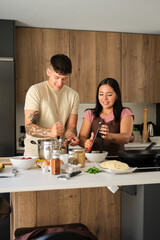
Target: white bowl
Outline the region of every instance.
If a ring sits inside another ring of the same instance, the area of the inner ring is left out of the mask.
[[[29,169],[35,164],[37,157],[31,156],[24,156],[26,157],[22,156],[14,156],[16,157],[11,157],[10,160],[12,164],[15,168],[22,169]],[[29,159],[26,158],[31,158]],[[23,159],[24,158],[26,159]]]
[[[157,142],[155,143],[160,144],[160,136],[153,136],[155,137],[150,137],[151,142]]]
[[[106,157],[108,153],[109,152],[104,151],[101,153],[98,151],[93,151],[90,153],[85,153],[85,156],[89,161],[98,163],[103,161],[103,159],[104,161]]]

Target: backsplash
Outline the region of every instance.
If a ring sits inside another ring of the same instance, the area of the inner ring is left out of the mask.
[[[143,108],[147,108],[148,110],[148,120],[146,121],[151,121],[156,124],[156,104],[150,103],[124,103],[123,106],[129,107],[135,115],[134,124],[139,124],[143,123]],[[20,126],[24,126],[24,103],[17,102],[16,105],[16,133],[17,143],[19,139],[22,135],[24,134],[20,133]],[[84,113],[85,113],[85,109],[90,108],[94,108],[95,104],[93,103],[81,103],[79,107],[79,112],[77,128],[78,133],[79,133],[83,119]]]

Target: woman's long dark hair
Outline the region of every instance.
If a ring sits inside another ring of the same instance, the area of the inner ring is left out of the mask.
[[[96,118],[100,116],[100,114],[102,111],[102,105],[100,104],[98,96],[99,96],[99,89],[102,85],[106,85],[106,84],[112,87],[115,92],[117,97],[113,107],[113,112],[115,119],[115,121],[119,121],[121,116],[121,113],[124,107],[123,108],[121,97],[121,93],[118,82],[115,79],[111,78],[107,78],[103,80],[99,83],[97,90],[96,99],[96,105],[94,109],[93,113]]]

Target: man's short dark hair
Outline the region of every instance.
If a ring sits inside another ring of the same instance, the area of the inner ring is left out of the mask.
[[[71,74],[72,70],[72,64],[70,58],[65,55],[61,54],[59,54],[52,56],[52,57],[50,61],[51,64],[55,72],[56,72],[63,75]]]

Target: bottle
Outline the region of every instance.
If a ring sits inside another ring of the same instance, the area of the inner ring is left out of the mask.
[[[52,158],[50,162],[51,170],[51,174],[57,175],[60,174],[60,156],[59,151],[53,150],[52,157]]]
[[[143,110],[144,117],[143,130],[143,142],[146,142],[144,143],[148,142],[148,135],[147,122],[147,118],[148,110],[149,109],[145,108]]]

